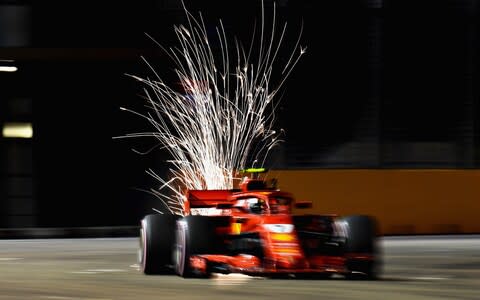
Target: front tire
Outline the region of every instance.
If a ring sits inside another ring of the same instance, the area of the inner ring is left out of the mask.
[[[207,264],[203,273],[198,270],[193,270],[190,265],[190,259],[193,255],[202,254],[214,254],[222,252],[221,241],[215,233],[216,226],[225,226],[230,219],[221,217],[195,216],[189,215],[177,221],[175,237],[174,256],[173,260],[175,272],[180,276],[185,278],[192,277],[210,277],[210,271]]]
[[[354,255],[364,255],[371,256],[373,259],[366,259],[350,258],[346,260],[346,265],[350,272],[344,275],[349,279],[377,279],[379,275],[381,263],[380,255],[377,243],[378,227],[376,220],[372,217],[363,215],[352,215],[340,219],[339,227],[342,227],[346,240],[343,248],[345,256]]]

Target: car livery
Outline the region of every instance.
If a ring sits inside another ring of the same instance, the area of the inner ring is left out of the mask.
[[[348,278],[377,278],[382,260],[377,242],[377,223],[373,217],[364,215],[352,215],[348,216],[309,214],[292,214],[293,208],[311,208],[311,202],[296,202],[292,194],[268,185],[266,181],[255,178],[245,178],[238,189],[226,190],[191,190],[186,192],[184,216],[168,214],[150,214],[141,219],[139,257],[139,263],[142,271],[146,274],[157,274],[173,272],[183,277],[209,277],[213,273],[239,273],[258,276],[292,276],[296,278],[325,278],[335,274],[343,275]]]

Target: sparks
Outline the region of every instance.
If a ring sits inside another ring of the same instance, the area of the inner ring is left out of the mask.
[[[264,7],[262,1],[262,15],[260,40],[253,34],[249,53],[235,39],[234,48],[229,44],[222,21],[216,28],[215,44],[210,40],[202,17],[195,18],[183,5],[188,25],[173,26],[180,46],[166,48],[157,43],[168,55],[176,66],[175,73],[185,92],[180,92],[166,84],[150,64],[144,60],[155,75],[155,79],[147,79],[132,75],[130,76],[146,85],[145,92],[151,112],[141,113],[122,108],[146,119],[154,128],[156,132],[130,134],[119,138],[137,136],[154,136],[173,158],[169,161],[171,178],[167,180],[160,177],[152,170],[146,171],[161,183],[160,189],[151,189],[151,193],[159,198],[172,214],[183,214],[184,189],[232,189],[237,175],[235,170],[242,170],[259,162],[262,167],[268,152],[282,140],[273,128],[275,119],[274,111],[278,104],[272,101],[305,50],[299,44],[301,31],[286,64],[280,66],[282,77],[273,89],[271,78],[278,60],[278,54],[284,39],[286,25],[278,34],[275,30],[275,3],[273,7],[273,17],[269,39],[265,32]],[[259,56],[254,60],[251,56],[254,50]],[[218,44],[216,52],[211,47]]]

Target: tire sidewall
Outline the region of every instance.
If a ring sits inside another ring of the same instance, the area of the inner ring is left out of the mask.
[[[147,245],[146,228],[147,225],[145,220],[143,219],[141,222],[141,226],[140,230],[139,241],[140,246],[138,252],[138,258],[140,269],[143,273],[148,273],[148,268],[146,268],[147,253],[148,251]]]
[[[188,246],[187,240],[188,236],[187,223],[183,220],[178,220],[176,223],[175,241],[174,245],[173,256],[174,268],[177,275],[184,277],[188,275],[188,259],[189,261],[187,245]]]

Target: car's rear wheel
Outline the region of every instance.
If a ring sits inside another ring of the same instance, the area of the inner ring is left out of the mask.
[[[144,217],[141,222],[138,257],[140,268],[145,274],[160,274],[171,273],[171,260],[173,247],[175,222],[177,218],[175,215],[150,214]]]

